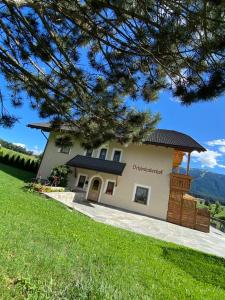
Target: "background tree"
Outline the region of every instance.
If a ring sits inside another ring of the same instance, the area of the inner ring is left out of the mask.
[[[146,101],[156,100],[159,90],[168,89],[186,105],[202,100],[210,100],[222,94],[225,88],[224,35],[224,0],[173,0],[169,1],[157,0],[120,1],[112,0],[90,0],[82,1],[70,0],[26,1],[0,0],[0,69],[8,81],[12,92],[12,102],[16,107],[22,104],[21,92],[26,91],[30,98],[31,105],[39,110],[41,117],[50,117],[54,128],[58,129],[61,123],[67,123],[75,135],[80,135],[84,146],[95,147],[104,141],[116,138],[122,143],[133,141],[141,141],[157,122],[160,117],[144,112],[138,112],[127,105],[126,96],[130,96],[134,99],[141,97]],[[4,98],[0,97],[2,108],[1,125],[10,126],[17,120],[4,108]]]
[[[205,200],[205,205],[208,206],[210,205],[210,202],[207,200]]]
[[[214,215],[215,215],[220,213],[222,209],[221,204],[219,201],[216,201],[214,211]]]
[[[25,147],[11,143],[6,141],[2,139],[0,139],[0,149],[1,147],[1,146],[8,149],[21,153],[28,155],[36,156],[38,157],[39,155],[34,154],[33,151],[27,150]]]

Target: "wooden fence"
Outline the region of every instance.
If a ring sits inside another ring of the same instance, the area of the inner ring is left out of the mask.
[[[192,197],[185,197],[185,194],[189,189],[191,181],[191,177],[186,175],[176,174],[171,174],[170,187],[170,194],[168,206],[167,220],[172,223],[205,232],[209,232],[210,222],[210,211],[206,208],[197,208],[197,201]]]
[[[210,212],[208,208],[197,208],[196,211],[196,222],[195,229],[205,232],[209,232],[210,220]]]
[[[205,232],[209,232],[210,222],[210,213],[208,209],[206,208],[198,208],[196,207],[197,201],[195,200],[187,199],[183,198],[179,200],[170,198],[168,208],[167,220],[172,223],[180,225],[186,227],[194,229]]]

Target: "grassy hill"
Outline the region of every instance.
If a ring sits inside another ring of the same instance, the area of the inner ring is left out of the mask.
[[[72,212],[60,203],[51,200],[47,200],[37,194],[27,192],[23,189],[24,181],[30,180],[33,174],[0,164],[0,246],[1,250],[0,261],[0,298],[5,300],[10,299],[64,300],[87,299],[112,300],[122,299],[126,300],[131,299],[225,299],[225,263],[224,259],[205,254],[180,246],[158,240],[97,222],[77,212]]]
[[[24,158],[26,160],[30,160],[28,159],[36,161],[38,160],[38,158],[32,155],[29,155],[25,154],[9,149],[6,148],[1,146],[0,149],[0,153],[4,154],[3,155],[3,156],[7,154],[11,157],[14,156],[16,157],[19,156],[22,158]]]

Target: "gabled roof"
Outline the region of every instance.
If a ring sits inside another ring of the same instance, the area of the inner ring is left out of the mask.
[[[207,150],[191,137],[183,133],[177,131],[160,129],[156,129],[149,135],[145,142],[147,144],[151,144],[161,146],[170,147],[188,152],[189,151],[195,151],[193,150],[200,152],[206,151]]]
[[[102,172],[112,174],[119,175],[121,176],[126,165],[125,163],[121,163],[119,162],[106,160],[97,158],[89,157],[81,155],[76,155],[76,156],[67,162],[66,164],[70,166],[75,167]]]
[[[202,152],[207,150],[202,146],[190,136],[180,132],[171,130],[160,129],[156,129],[151,133],[149,135],[145,141],[144,142],[145,144],[149,144],[159,146],[167,147],[180,150],[181,151],[188,152],[195,151]],[[29,126],[27,127],[39,129],[49,132],[52,130],[51,125],[51,123],[32,123],[27,125]],[[72,131],[71,127],[64,125],[59,129],[67,131]]]

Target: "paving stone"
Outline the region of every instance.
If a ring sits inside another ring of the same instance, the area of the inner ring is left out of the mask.
[[[225,258],[225,234],[212,227],[210,229],[210,233],[206,233],[180,226],[160,220],[130,212],[125,211],[115,208],[110,207],[97,203],[93,203],[86,201],[75,202],[71,200],[71,194],[64,198],[60,195],[54,199],[88,216],[97,221],[125,229],[142,234],[166,241],[189,247],[203,252],[223,257]],[[48,197],[54,198],[53,194],[49,192]]]

